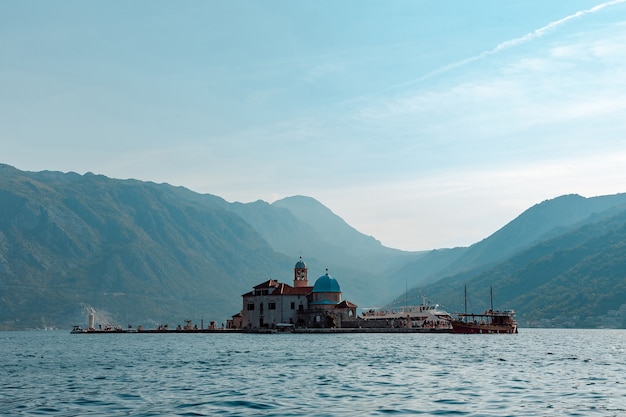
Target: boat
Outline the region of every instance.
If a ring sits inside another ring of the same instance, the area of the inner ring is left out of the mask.
[[[493,300],[492,289],[490,289],[491,307],[482,314],[471,313],[467,313],[467,307],[466,296],[467,292],[465,288],[465,313],[456,313],[456,317],[451,320],[451,325],[454,333],[459,334],[518,334],[518,327],[514,310],[497,311],[493,309]]]
[[[495,334],[499,333],[512,334],[518,333],[517,323],[515,319],[515,314],[513,310],[501,311],[495,311],[490,309],[481,314],[475,314],[461,313],[457,314],[457,318],[452,320],[451,323],[453,329],[453,333],[460,334]]]
[[[402,306],[395,309],[385,310],[381,310],[371,309],[363,312],[361,316],[362,320],[370,325],[365,325],[362,327],[395,328],[403,328],[421,332],[444,333],[452,333],[451,318],[450,314],[443,310],[436,304],[427,303],[426,298],[422,296],[423,300],[421,305],[407,306]]]
[[[71,331],[71,332],[69,333],[74,334],[86,333],[87,331],[80,326],[76,325],[75,325]]]

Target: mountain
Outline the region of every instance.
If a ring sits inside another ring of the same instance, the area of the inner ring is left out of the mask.
[[[413,254],[399,268],[388,273],[398,281],[413,283],[412,286],[425,285],[435,282],[445,277],[466,272],[473,274],[487,269],[525,249],[553,236],[556,236],[571,229],[611,216],[614,212],[626,207],[626,193],[606,196],[587,198],[577,195],[567,195],[544,201],[529,208],[512,221],[488,237],[468,247],[447,249],[441,249]]]
[[[410,253],[385,247],[373,237],[364,235],[353,228],[329,209],[313,198],[302,196],[294,196],[277,201],[271,204],[261,201],[246,204],[234,203],[228,208],[245,220],[277,251],[295,258],[303,255],[311,271],[319,271],[321,275],[328,267],[330,273],[338,278],[349,299],[363,305],[371,305],[392,297],[405,286],[396,284],[384,274],[387,269],[403,262]]]
[[[271,277],[288,283],[292,281],[293,266],[301,254],[309,265],[309,279],[313,282],[328,269],[341,283],[346,298],[366,304],[393,296],[394,292],[373,270],[374,262],[360,262],[357,251],[361,249],[383,265],[402,252],[384,247],[374,239],[360,234],[315,200],[303,197],[270,204],[261,201],[247,204],[229,203],[217,196],[197,194],[185,188],[139,181],[111,179],[100,175],[52,172],[23,172],[6,165],[0,166],[0,328],[36,328],[84,323],[88,308],[95,308],[98,321],[149,326],[187,319],[222,322],[241,309],[241,295],[257,284]],[[317,211],[321,217],[303,222],[307,210]],[[328,236],[329,229],[338,240]],[[345,245],[352,238],[354,245]]]
[[[408,295],[410,299],[418,298],[423,293],[443,304],[451,311],[463,311],[464,286],[475,296],[469,310],[482,311],[489,307],[489,288],[493,288],[498,308],[511,308],[516,310],[522,325],[550,325],[580,327],[596,327],[600,326],[625,327],[626,314],[616,322],[614,317],[626,302],[626,254],[623,250],[626,245],[626,194],[585,199],[579,196],[563,196],[532,207],[506,226],[486,239],[468,248],[455,263],[463,261],[467,268],[455,269],[449,265],[446,270],[455,272],[448,274],[443,273],[431,283],[412,288]],[[396,298],[392,304],[402,304],[405,295]]]
[[[386,248],[373,237],[360,233],[315,199],[304,196],[289,197],[275,202],[230,203],[215,195],[195,193],[182,187],[131,180],[119,180],[89,173],[24,172],[0,163],[0,329],[63,327],[85,323],[88,308],[95,308],[97,321],[125,325],[180,324],[186,319],[223,322],[241,309],[241,295],[257,284],[271,278],[291,283],[294,264],[301,255],[308,265],[311,284],[327,270],[339,280],[345,298],[364,308],[420,302],[422,293],[454,312],[463,309],[463,288],[467,285],[471,310],[484,310],[489,302],[488,289],[493,286],[496,308],[515,308],[523,325],[600,326],[625,327],[626,307],[625,278],[626,194],[586,198],[576,195],[563,196],[534,205],[492,235],[470,246],[419,252],[407,252]]]
[[[222,320],[240,309],[240,295],[265,278],[278,272],[286,273],[293,260],[274,251],[252,227],[233,213],[220,207],[222,200],[213,196],[201,196],[182,188],[130,180],[122,181],[91,174],[84,175],[49,172],[25,173],[7,166],[0,166],[2,185],[0,192],[0,283],[1,299],[0,322],[4,328],[63,326],[85,322],[85,308],[93,306],[100,315],[109,315],[117,323],[147,325],[191,318],[199,322],[201,318]]]

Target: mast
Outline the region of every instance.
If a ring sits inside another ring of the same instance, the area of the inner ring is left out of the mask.
[[[494,312],[493,311],[493,296],[492,287],[490,287],[490,311]]]
[[[465,284],[464,289],[464,312],[466,316],[465,317],[465,321],[467,321],[467,289]]]

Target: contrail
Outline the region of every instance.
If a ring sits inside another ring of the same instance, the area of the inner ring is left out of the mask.
[[[424,81],[430,78],[496,54],[506,50],[534,40],[543,36],[569,21],[586,15],[595,13],[605,8],[626,2],[626,0],[613,0],[596,5],[588,9],[579,11],[558,20],[549,23],[523,36],[502,42],[490,50],[484,51],[477,55],[443,66],[425,74],[418,78],[388,87],[381,90],[376,94],[388,92],[413,85]],[[359,101],[364,98],[361,97],[352,101]]]
[[[626,2],[626,0],[612,0],[595,6],[588,9],[582,10],[550,23],[523,36],[506,41],[499,44],[491,50],[485,51],[479,54],[439,68],[424,75],[415,81],[407,83],[405,85],[423,81],[429,78],[487,57],[528,42],[541,37],[571,20],[576,19],[585,15],[597,12],[607,7]]]

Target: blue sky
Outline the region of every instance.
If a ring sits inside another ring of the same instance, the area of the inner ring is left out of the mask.
[[[385,245],[410,251],[468,245],[483,239],[538,202],[573,192],[589,197],[626,191],[626,1],[507,2],[486,0],[336,1],[110,1],[0,1],[0,161],[24,170],[88,171],[116,178],[130,178],[185,186],[197,192],[219,195],[229,201],[273,201],[293,194],[314,197],[359,230],[378,239]]]

